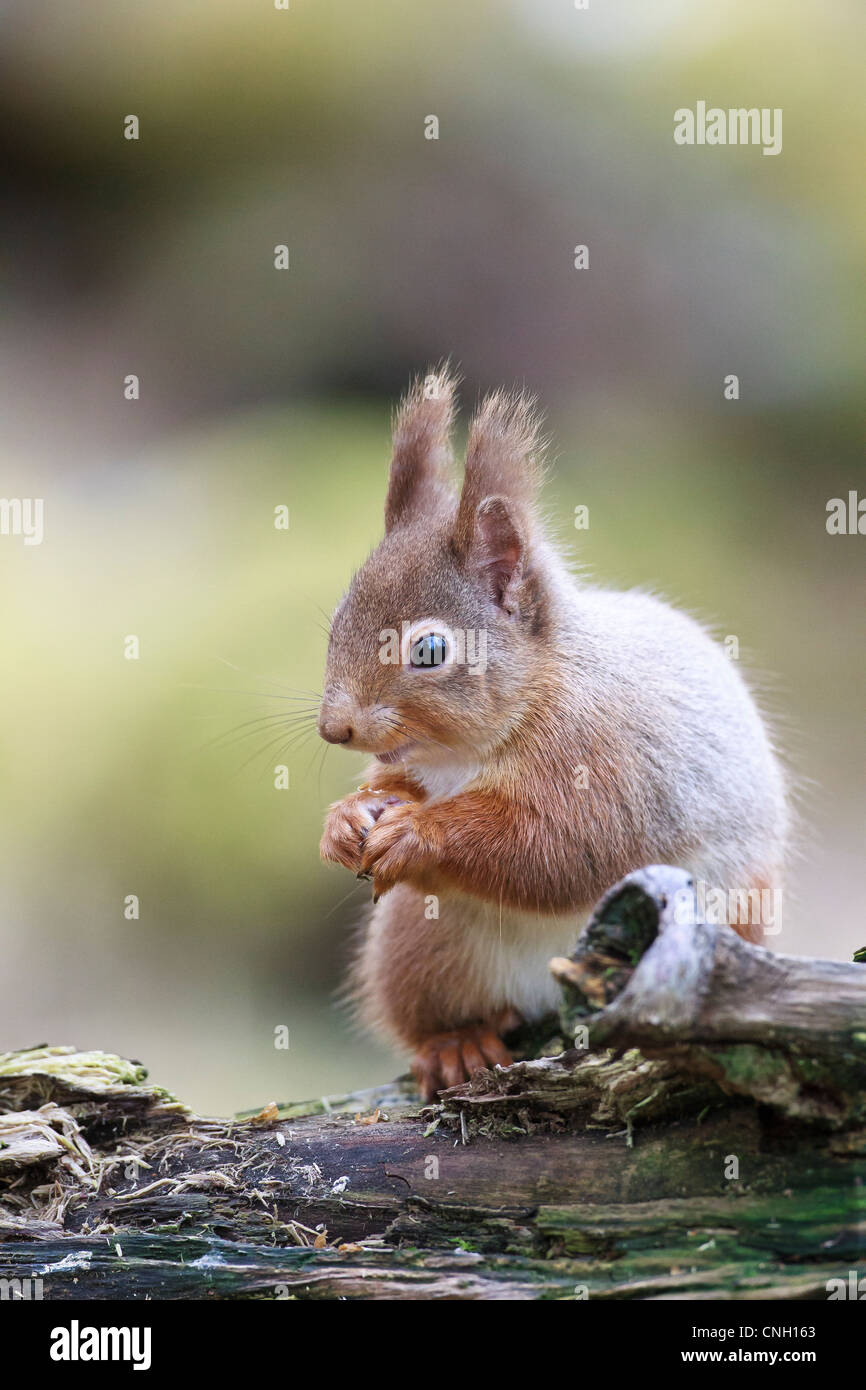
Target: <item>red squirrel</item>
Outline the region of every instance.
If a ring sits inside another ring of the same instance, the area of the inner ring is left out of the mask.
[[[726,890],[778,889],[786,830],[786,785],[765,724],[735,664],[697,622],[647,593],[607,591],[571,574],[546,533],[538,511],[542,451],[534,403],[523,394],[493,393],[482,402],[470,425],[461,491],[452,480],[449,442],[455,403],[455,376],[443,369],[413,383],[395,417],[383,540],[358,571],[333,617],[318,727],[327,742],[375,755],[361,788],[330,807],[321,844],[322,857],[373,878],[374,902],[352,976],[362,1019],[412,1052],[415,1077],[426,1100],[485,1066],[511,1061],[504,1034],[555,1009],[558,990],[547,968],[551,956],[568,954],[592,906],[617,879],[648,863],[670,863]],[[746,938],[757,938],[753,921],[731,922]]]

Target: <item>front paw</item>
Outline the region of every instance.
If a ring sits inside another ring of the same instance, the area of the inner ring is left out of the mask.
[[[319,852],[324,860],[340,864],[356,873],[361,872],[361,858],[366,838],[387,807],[401,805],[399,798],[382,793],[374,794],[366,790],[354,793],[333,804],[328,811]]]
[[[436,854],[431,835],[424,827],[423,816],[414,805],[405,803],[386,809],[366,836],[361,856],[361,870],[373,876],[374,897],[379,897],[399,882],[416,879],[435,864]]]

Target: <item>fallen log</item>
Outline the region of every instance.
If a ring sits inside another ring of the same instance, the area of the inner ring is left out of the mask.
[[[56,1299],[228,1298],[545,1299],[825,1299],[864,1262],[866,1247],[866,965],[776,956],[683,912],[691,887],[679,870],[655,868],[630,876],[604,897],[571,957],[551,963],[564,991],[562,1017],[522,1037],[523,1060],[482,1073],[423,1108],[408,1078],[362,1093],[309,1104],[275,1105],[232,1120],[202,1119],[148,1080],[144,1068],[105,1053],[47,1046],[0,1056],[0,1295]]]

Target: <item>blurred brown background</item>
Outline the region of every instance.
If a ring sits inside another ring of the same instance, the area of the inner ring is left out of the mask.
[[[257,719],[314,705],[324,657],[323,617],[380,532],[390,406],[412,372],[447,354],[463,364],[467,402],[490,385],[524,383],[541,396],[556,446],[549,515],[580,563],[612,583],[651,586],[735,636],[759,671],[801,783],[802,834],[778,949],[846,958],[865,941],[858,901],[862,812],[862,537],[826,534],[826,502],[863,483],[865,101],[861,74],[866,12],[845,0],[725,4],[593,0],[585,12],[562,0],[423,4],[245,0],[91,0],[85,5],[6,3],[0,81],[0,144],[8,178],[0,238],[2,495],[45,498],[45,540],[39,547],[2,535],[2,1009],[0,1048],[68,1041],[136,1056],[195,1107],[216,1112],[372,1083],[394,1073],[402,1060],[353,1035],[331,1002],[365,886],[317,861],[323,806],[356,782],[360,761]],[[783,152],[674,145],[672,113],[697,103],[783,108]],[[290,790],[274,790],[274,762],[290,765]],[[739,374],[741,400],[724,400],[723,377]],[[290,270],[274,270],[275,245],[289,245]],[[576,505],[590,507],[590,530],[573,530]],[[140,637],[140,660],[124,660],[125,635]],[[127,374],[140,376],[140,400],[123,399]],[[290,531],[274,530],[276,505],[290,507]],[[589,270],[573,269],[575,245],[589,245]],[[139,116],[140,140],[122,138],[126,115]],[[127,894],[140,896],[140,920],[123,917]],[[290,1029],[289,1051],[274,1049],[277,1026]],[[423,138],[429,114],[440,119],[439,140]]]

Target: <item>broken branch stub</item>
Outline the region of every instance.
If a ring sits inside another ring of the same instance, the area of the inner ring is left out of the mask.
[[[866,969],[862,964],[778,955],[744,941],[728,927],[699,920],[692,879],[683,870],[653,865],[620,881],[601,900],[570,958],[555,958],[550,967],[563,989],[562,1028],[572,1038],[584,1027],[590,1050],[638,1048],[647,1057],[666,1057],[683,1072],[714,1080],[724,1092],[751,1096],[791,1117],[840,1128],[866,1119]]]

